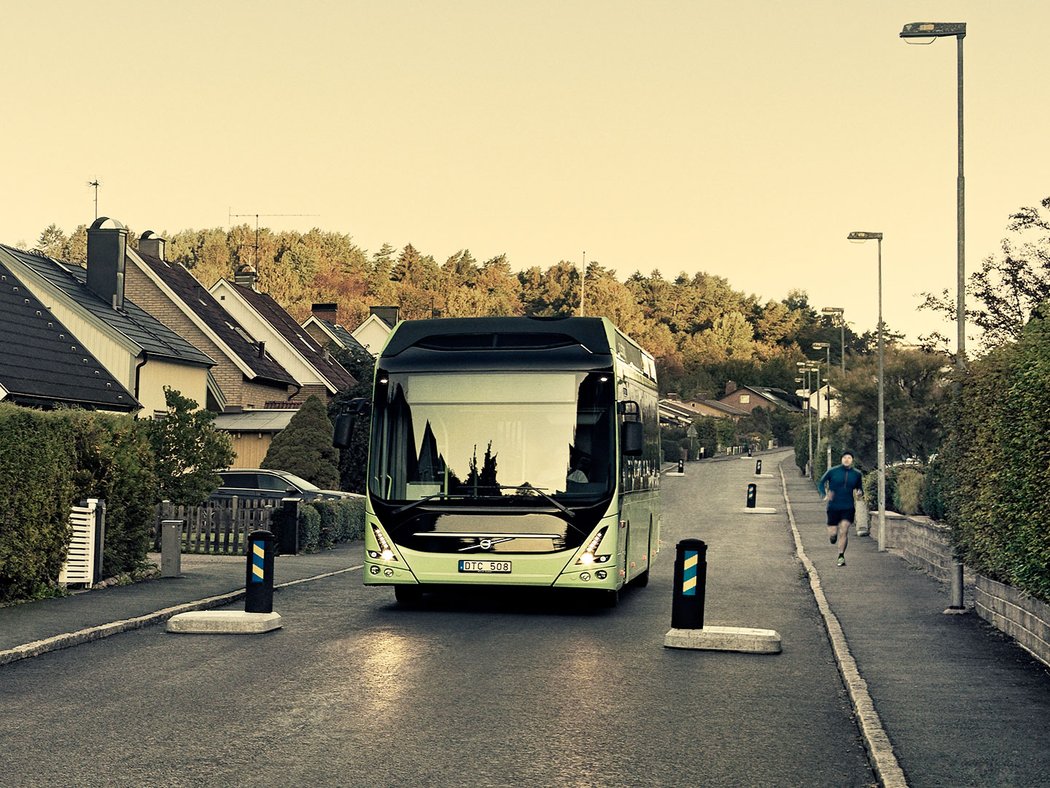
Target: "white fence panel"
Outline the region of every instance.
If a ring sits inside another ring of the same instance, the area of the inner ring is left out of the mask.
[[[84,584],[88,587],[92,587],[94,580],[94,566],[96,551],[96,520],[99,503],[98,499],[88,499],[86,506],[73,505],[70,517],[72,532],[66,560],[60,571],[58,580],[60,584]]]

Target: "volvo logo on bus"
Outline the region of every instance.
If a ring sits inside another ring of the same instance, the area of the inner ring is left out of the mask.
[[[479,543],[480,549],[487,551],[492,549],[493,543],[491,539],[482,539]]]

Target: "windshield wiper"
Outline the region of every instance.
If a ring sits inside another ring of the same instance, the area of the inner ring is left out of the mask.
[[[425,496],[402,506],[394,510],[392,514],[396,515],[408,511],[417,507],[430,500],[444,496],[451,497],[451,494],[447,494],[439,491]]]
[[[534,492],[563,513],[573,519],[575,518],[575,513],[567,507],[545,492],[543,488],[534,487],[530,482],[524,482],[518,485],[499,485],[500,489],[524,490],[528,492]]]

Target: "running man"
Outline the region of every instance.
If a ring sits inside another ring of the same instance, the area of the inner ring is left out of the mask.
[[[828,469],[817,484],[827,504],[827,521],[829,541],[832,545],[841,542],[837,562],[837,566],[845,566],[845,553],[848,542],[849,526],[854,523],[856,517],[855,498],[856,493],[863,493],[861,472],[852,468],[854,458],[852,451],[846,450],[841,457],[841,464]]]

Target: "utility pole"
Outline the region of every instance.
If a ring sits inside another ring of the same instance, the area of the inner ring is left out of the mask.
[[[228,225],[232,227],[232,218],[246,218],[255,216],[255,242],[253,262],[256,270],[256,274],[260,274],[259,251],[259,236],[260,230],[259,221],[260,217],[316,217],[320,214],[306,214],[292,213],[270,214],[251,213],[245,214],[232,214],[232,206],[229,210],[229,216]]]
[[[88,186],[94,188],[94,218],[97,219],[98,217],[98,189],[100,185],[99,181],[96,179],[87,183]]]
[[[586,252],[583,250],[583,259],[581,281],[581,293],[580,316],[584,316],[585,312],[585,290],[586,268]]]

